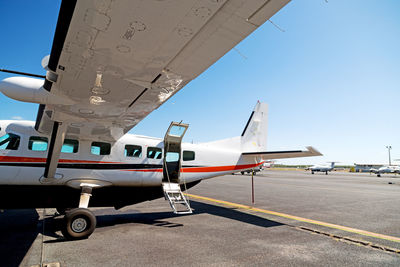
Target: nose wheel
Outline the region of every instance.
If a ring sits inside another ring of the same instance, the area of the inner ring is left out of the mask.
[[[94,231],[96,227],[96,218],[92,212],[88,209],[84,208],[78,208],[67,211],[64,217],[64,226],[62,230],[62,233],[66,239],[76,240],[79,239],[84,239],[89,237]]]

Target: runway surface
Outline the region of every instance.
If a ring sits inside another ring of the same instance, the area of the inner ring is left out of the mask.
[[[7,210],[0,214],[0,266],[33,266],[42,263],[54,263],[63,266],[164,266],[168,265],[215,266],[263,266],[267,265],[284,266],[319,266],[323,265],[338,266],[400,266],[400,178],[389,174],[377,179],[375,175],[334,172],[328,174],[312,174],[302,171],[286,171],[266,170],[254,177],[255,189],[255,203],[251,204],[251,175],[230,175],[203,181],[188,192],[194,211],[193,215],[177,216],[172,213],[167,202],[162,199],[127,207],[119,211],[109,208],[94,208],[98,223],[97,229],[88,240],[65,241],[59,232],[60,218],[53,216],[55,209],[21,210]]]

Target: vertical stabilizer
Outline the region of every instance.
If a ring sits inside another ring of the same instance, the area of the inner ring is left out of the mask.
[[[244,152],[252,151],[250,152],[262,151],[266,151],[267,135],[267,125],[268,105],[265,103],[257,102],[257,103],[245,127],[241,136],[241,150]]]

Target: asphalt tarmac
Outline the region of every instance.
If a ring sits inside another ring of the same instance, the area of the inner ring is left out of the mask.
[[[266,170],[254,176],[255,192],[255,204],[251,200],[251,175],[230,175],[203,181],[189,191],[193,214],[180,216],[172,214],[168,203],[162,199],[130,206],[117,211],[111,208],[94,208],[98,223],[96,231],[87,240],[65,241],[59,232],[61,218],[53,216],[55,209],[21,210],[7,210],[0,214],[0,266],[38,266],[52,263],[57,266],[271,266],[400,266],[400,176],[388,175],[378,178],[374,175],[333,172],[329,174],[311,174],[304,171],[286,171]]]

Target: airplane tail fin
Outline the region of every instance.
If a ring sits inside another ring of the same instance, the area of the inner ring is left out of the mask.
[[[258,101],[240,137],[237,137],[209,142],[206,145],[228,149],[239,150],[244,157],[258,158],[262,158],[263,160],[301,157],[318,156],[322,155],[319,151],[312,147],[307,147],[307,150],[270,151],[267,151],[267,126],[268,106],[266,103],[262,103]]]
[[[268,106],[266,103],[262,103],[258,101],[241,135],[241,151],[245,152],[266,151],[267,141],[267,126]]]

